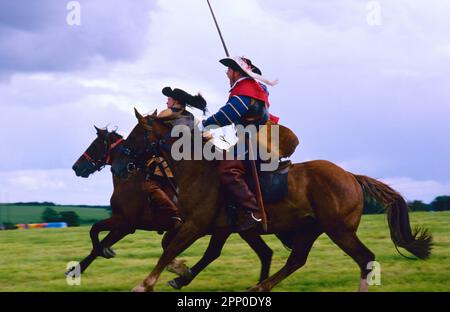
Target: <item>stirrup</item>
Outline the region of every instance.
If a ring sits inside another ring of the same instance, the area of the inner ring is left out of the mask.
[[[176,229],[180,227],[183,223],[183,221],[180,217],[176,216],[171,217],[171,219],[175,221],[173,221],[172,229]]]
[[[259,218],[259,219],[254,216],[253,212],[252,211],[251,216],[255,221],[260,222],[262,221],[262,218]]]
[[[170,218],[173,218],[171,219],[178,220],[180,222],[182,222],[182,219],[179,217],[175,216]]]

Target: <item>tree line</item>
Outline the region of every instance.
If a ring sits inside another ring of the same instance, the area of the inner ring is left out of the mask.
[[[83,204],[79,205],[63,205],[57,204],[53,202],[37,202],[34,201],[30,202],[24,202],[4,203],[0,203],[0,206],[45,206],[62,207],[66,207],[87,208],[97,208],[111,210],[111,209],[110,205],[87,205]]]
[[[407,203],[411,211],[430,211],[428,212],[437,211],[450,211],[450,196],[437,196],[431,203],[427,204],[419,200],[411,201]],[[380,203],[369,199],[365,197],[364,208],[364,214],[376,214],[385,212],[385,207]]]

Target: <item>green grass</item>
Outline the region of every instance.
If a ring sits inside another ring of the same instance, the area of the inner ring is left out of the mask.
[[[162,236],[152,232],[137,231],[134,235],[129,236],[115,246],[116,258],[107,260],[102,258],[95,261],[82,277],[81,286],[67,286],[64,274],[68,260],[81,260],[90,250],[89,227],[85,226],[76,228],[0,231],[0,291],[128,291],[143,280],[152,269],[161,253],[160,241]],[[358,233],[360,238],[376,255],[381,265],[381,285],[371,287],[371,291],[450,291],[450,238],[448,231],[450,220],[450,212],[427,213],[423,212],[411,213],[412,225],[419,224],[428,227],[434,236],[435,245],[432,257],[426,261],[405,259],[399,255],[390,239],[388,227],[384,215],[372,215],[364,216]],[[274,291],[356,291],[359,280],[359,269],[352,259],[330,241],[327,236],[322,235],[314,245],[306,265],[274,288]],[[256,283],[260,268],[258,259],[248,246],[237,235],[233,235],[226,244],[221,257],[204,270],[184,291],[242,291]],[[286,261],[288,252],[273,235],[269,235],[264,238],[274,251],[271,273],[275,273]],[[200,258],[207,246],[209,238],[205,237],[198,241],[181,256],[192,265]],[[165,284],[176,275],[165,271],[161,276],[156,288],[157,291],[175,291]]]
[[[44,206],[39,206],[29,205],[25,206],[5,205],[0,205],[0,222],[9,222],[14,224],[23,223],[36,223],[43,222],[41,218],[42,212],[48,207]],[[110,212],[103,208],[94,208],[66,206],[47,206],[58,212],[69,211],[73,211],[78,214],[82,223],[93,223],[92,220],[101,220],[110,217]]]

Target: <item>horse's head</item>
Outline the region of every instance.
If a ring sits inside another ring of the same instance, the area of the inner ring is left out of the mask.
[[[112,165],[111,170],[116,177],[123,178],[127,178],[129,173],[132,173],[144,167],[149,158],[156,156],[161,156],[161,152],[159,148],[162,139],[168,136],[170,137],[170,127],[164,123],[165,119],[161,119],[157,117],[157,111],[155,110],[153,114],[145,116],[141,115],[135,108],[135,115],[138,121],[138,122],[124,142],[122,152],[115,159]]]
[[[110,132],[106,129],[100,129],[94,126],[97,132],[97,138],[95,138],[86,150],[75,163],[72,168],[75,171],[76,175],[86,178],[96,171],[100,171],[103,167],[111,162],[111,153],[114,148],[122,144],[123,140],[122,136],[114,131]]]

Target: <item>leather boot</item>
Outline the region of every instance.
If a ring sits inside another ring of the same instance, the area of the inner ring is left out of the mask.
[[[226,193],[233,197],[234,202],[242,209],[238,214],[237,231],[243,231],[248,230],[256,226],[261,223],[261,214],[255,196],[248,186],[245,180],[245,166],[243,160],[220,160],[218,163],[218,169],[221,185],[225,189]]]
[[[183,222],[178,212],[178,208],[165,192],[163,190],[163,186],[159,181],[151,179],[145,184],[145,191],[149,194],[152,208],[155,209],[156,213],[157,223],[169,229],[177,227]]]

